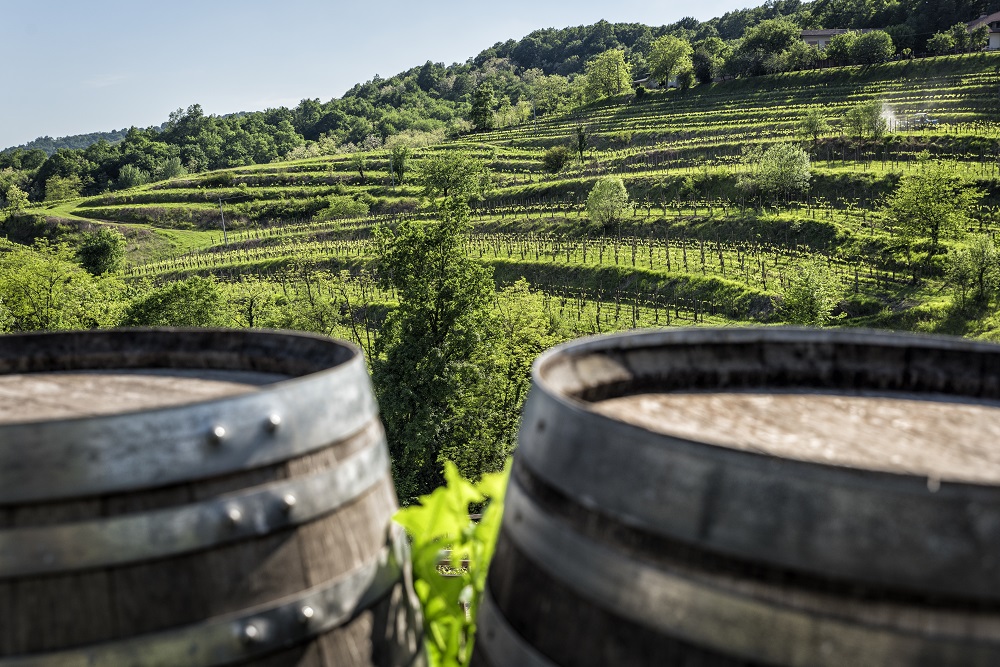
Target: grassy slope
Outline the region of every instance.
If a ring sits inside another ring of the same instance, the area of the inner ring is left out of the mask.
[[[496,174],[496,189],[476,212],[477,239],[484,244],[548,243],[555,238],[611,242],[619,236],[636,242],[699,245],[716,243],[723,258],[694,262],[685,271],[679,262],[633,268],[626,258],[613,267],[584,262],[580,247],[559,266],[556,252],[549,264],[500,253],[482,259],[494,266],[500,283],[523,276],[555,294],[574,290],[639,299],[672,285],[671,298],[709,299],[721,312],[729,302],[755,303],[731,312],[734,319],[773,319],[773,309],[760,306],[780,291],[783,276],[800,256],[817,252],[834,255],[850,293],[847,323],[985,334],[992,329],[988,313],[971,324],[950,316],[940,281],[931,280],[914,289],[897,273],[884,233],[874,227],[871,209],[913,165],[918,151],[963,161],[963,167],[997,198],[995,155],[1000,137],[996,90],[1000,54],[978,54],[889,64],[870,68],[842,68],[726,82],[682,92],[656,92],[641,100],[607,100],[565,115],[518,127],[470,135],[444,145],[415,150],[411,163],[441,151],[470,150],[489,162]],[[370,154],[364,182],[344,155],[205,173],[103,196],[57,203],[37,212],[75,224],[113,223],[132,231],[131,261],[147,276],[175,277],[191,271],[228,274],[275,270],[298,259],[354,270],[365,264],[368,248],[357,240],[367,238],[375,222],[391,223],[396,214],[419,208],[421,191],[416,185],[389,186],[387,153]],[[809,200],[786,211],[751,212],[740,206],[738,157],[746,146],[794,139],[796,121],[806,110],[818,106],[835,123],[852,103],[875,96],[899,117],[927,110],[943,122],[939,129],[892,133],[884,142],[859,144],[835,130],[815,146],[815,176]],[[640,208],[616,230],[595,229],[579,212],[593,181],[607,173],[621,174]],[[316,205],[329,195],[363,196],[375,204],[378,219],[317,223],[311,220]],[[543,172],[540,157],[545,148],[574,140],[578,126],[585,129],[588,145],[585,165],[573,164],[558,176]],[[230,244],[222,246],[217,200],[224,199]],[[872,279],[863,281],[850,272],[855,264]],[[743,278],[734,280],[733,267],[742,262]],[[758,279],[748,267],[755,262]],[[988,225],[994,213],[983,213]]]

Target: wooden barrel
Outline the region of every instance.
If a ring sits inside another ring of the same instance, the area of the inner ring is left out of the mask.
[[[396,505],[386,445],[362,355],[354,346],[315,336],[285,333],[195,330],[118,331],[0,336],[0,667],[279,665],[314,666],[423,664],[419,610],[409,587],[405,538],[389,527]]]
[[[781,329],[729,329],[654,332],[590,339],[553,349],[536,362],[506,501],[503,524],[478,622],[475,665],[612,665],[785,666],[1000,665],[1000,346],[959,340],[866,332]]]

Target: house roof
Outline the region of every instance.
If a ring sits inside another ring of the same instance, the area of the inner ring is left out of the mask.
[[[1000,12],[996,12],[989,15],[984,15],[966,24],[969,30],[973,30],[984,24],[990,24],[994,22],[1000,21]]]

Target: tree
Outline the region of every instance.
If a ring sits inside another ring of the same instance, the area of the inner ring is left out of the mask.
[[[970,50],[975,51],[980,51],[986,49],[989,44],[989,40],[991,29],[988,24],[982,24],[976,28],[970,33],[969,46]]]
[[[93,232],[86,233],[77,251],[77,256],[80,263],[87,271],[93,275],[98,276],[118,271],[124,266],[126,246],[126,239],[118,230],[103,226]]]
[[[887,198],[881,212],[888,225],[908,240],[929,240],[928,262],[942,250],[940,242],[943,237],[960,237],[968,221],[971,208],[983,197],[984,192],[972,186],[964,175],[964,171],[942,163],[924,163],[918,172],[904,177],[894,193]]]
[[[787,143],[778,143],[764,150],[760,147],[749,150],[744,156],[744,161],[750,168],[750,172],[740,180],[740,187],[755,197],[772,200],[781,199],[787,202],[792,196],[807,191],[811,177],[811,168],[809,156],[801,147]]]
[[[589,99],[595,100],[607,97],[632,93],[631,76],[631,68],[625,59],[625,52],[621,49],[611,49],[600,54],[586,64],[587,95]]]
[[[679,71],[677,78],[679,91],[686,92],[695,85],[696,77],[694,70],[690,68]]]
[[[721,39],[717,37],[709,37],[696,45],[692,58],[692,65],[700,84],[711,84],[716,77],[722,74],[726,62],[732,55],[732,47]]]
[[[945,32],[937,32],[927,41],[927,48],[930,53],[937,55],[941,55],[953,52],[956,48],[955,38],[952,34]]]
[[[7,212],[17,212],[27,208],[30,202],[27,193],[15,184],[11,184],[5,192],[6,208]]]
[[[823,115],[821,109],[812,106],[806,113],[799,122],[798,130],[801,135],[811,138],[814,144],[818,141],[820,136],[827,132],[831,127]]]
[[[91,328],[101,326],[113,326],[117,323],[122,285],[116,278],[96,279],[75,263],[72,250],[67,245],[53,245],[39,239],[32,248],[20,247],[0,254],[0,292],[9,329],[16,331],[36,331]]]
[[[363,153],[357,152],[352,156],[351,161],[352,167],[358,171],[362,185],[366,183],[366,179],[364,171],[367,165],[367,158]]]
[[[881,139],[885,134],[888,128],[888,124],[884,115],[883,103],[877,100],[868,100],[870,101],[859,102],[849,109],[845,117],[845,123],[858,138],[869,136],[876,141]]]
[[[478,130],[488,130],[493,129],[495,106],[496,108],[495,89],[489,82],[482,82],[475,90],[473,94],[472,107],[470,115],[470,119]]]
[[[969,302],[969,291],[974,290],[971,301],[978,305],[988,307],[1000,288],[1000,254],[992,238],[985,234],[976,234],[966,246],[953,249],[949,254],[947,270],[948,281],[956,290],[960,308],[965,308]]]
[[[813,258],[798,263],[788,274],[788,279],[784,289],[781,310],[783,316],[789,323],[817,327],[825,326],[832,318],[832,313],[843,295],[843,288],[836,277],[831,274],[825,262],[819,258]]]
[[[954,40],[956,49],[961,52],[965,52],[969,50],[971,41],[971,36],[966,24],[961,22],[952,26],[948,31]]]
[[[485,193],[490,187],[491,175],[484,162],[463,151],[452,151],[425,158],[418,165],[418,179],[424,187],[424,194],[430,197],[458,198],[467,202]]]
[[[72,198],[79,196],[82,186],[81,178],[78,175],[74,174],[67,177],[53,176],[46,180],[45,185],[45,201],[47,202]]]
[[[122,166],[115,184],[118,189],[126,189],[139,186],[149,182],[150,178],[149,172],[143,170],[132,164],[127,164]]]
[[[621,177],[607,176],[598,180],[593,187],[588,197],[586,207],[590,219],[606,227],[620,220],[628,205],[629,197]]]
[[[584,161],[584,156],[587,145],[587,134],[585,129],[582,125],[578,125],[576,131],[576,147],[580,157],[580,164],[583,165]]]
[[[801,43],[801,29],[792,21],[783,18],[766,20],[746,30],[742,41],[734,54],[734,63],[742,75],[753,76],[774,72],[785,64],[784,53],[797,43]]]
[[[561,144],[549,148],[543,155],[542,161],[546,171],[555,174],[560,172],[572,158],[572,151],[566,146]]]
[[[693,67],[691,59],[693,51],[691,44],[686,40],[670,35],[665,35],[655,40],[651,45],[648,60],[653,76],[662,86],[666,86],[672,77],[683,71]]]
[[[402,184],[403,182],[407,166],[407,161],[410,154],[409,146],[405,144],[397,144],[391,149],[390,158],[390,174],[394,177],[396,184]]]
[[[873,65],[887,62],[895,56],[896,50],[891,37],[888,33],[880,30],[874,30],[857,36],[850,48],[850,55],[852,62],[862,65]]]
[[[428,222],[403,220],[394,232],[379,228],[376,235],[379,280],[398,291],[399,305],[387,320],[372,360],[372,374],[387,434],[397,492],[404,503],[441,485],[443,461],[453,460],[466,478],[478,478],[483,472],[500,470],[509,449],[488,427],[488,393],[491,346],[490,308],[494,286],[489,270],[469,257],[464,247],[470,216],[467,195],[482,178],[478,173],[445,174],[421,168],[426,191],[449,194],[436,203],[439,220]]]
[[[837,64],[847,64],[852,62],[853,56],[854,46],[859,34],[853,31],[839,34],[833,36],[827,46],[824,52],[825,59]]]
[[[195,276],[182,281],[170,282],[141,294],[127,307],[121,323],[126,326],[173,326],[200,327],[223,326],[230,322],[222,292],[214,279]]]

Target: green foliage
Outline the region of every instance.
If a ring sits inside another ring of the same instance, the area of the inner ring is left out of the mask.
[[[948,254],[947,277],[949,282],[955,290],[959,303],[959,307],[965,309],[968,305],[989,306],[1000,289],[1000,255],[993,239],[987,234],[975,234],[967,245],[955,248]]]
[[[953,38],[956,49],[963,52],[968,50],[971,42],[971,37],[968,29],[966,23],[962,22],[952,25],[948,32]]]
[[[750,168],[750,172],[741,178],[739,184],[742,189],[752,196],[768,201],[788,200],[808,189],[811,177],[811,166],[808,154],[798,146],[786,143],[777,143],[764,150],[759,147],[747,151],[743,159]]]
[[[927,260],[941,251],[941,238],[961,236],[966,225],[972,208],[984,195],[983,191],[972,186],[964,174],[949,164],[928,162],[917,172],[904,177],[896,191],[886,200],[881,212],[888,225],[908,241],[927,240],[931,243]]]
[[[859,138],[870,137],[875,140],[881,139],[885,134],[888,128],[887,122],[883,114],[883,103],[875,99],[856,103],[848,111],[845,117],[845,123],[852,133]]]
[[[410,147],[405,144],[397,144],[391,149],[390,156],[390,168],[396,184],[403,184],[406,171],[408,167],[408,160],[411,153]]]
[[[67,177],[55,176],[50,177],[45,183],[45,202],[53,201],[72,198],[79,196],[82,186],[80,176],[73,174]]]
[[[29,199],[27,194],[19,187],[15,184],[11,184],[6,191],[4,197],[6,203],[5,210],[9,213],[21,211],[29,205]]]
[[[365,202],[350,196],[344,195],[332,195],[327,198],[329,205],[325,208],[321,209],[315,217],[318,220],[329,220],[343,218],[363,217],[368,215],[369,211],[369,205]]]
[[[473,651],[478,611],[485,588],[485,581],[501,524],[504,495],[510,470],[484,475],[478,484],[472,485],[464,479],[454,464],[445,461],[444,476],[446,484],[419,498],[420,504],[400,509],[393,518],[406,529],[411,538],[411,556],[415,578],[414,587],[423,608],[426,642],[431,664],[437,667],[466,667],[470,662]],[[470,504],[476,506],[488,501],[479,523],[469,519]],[[453,574],[446,577],[440,570],[441,560],[447,560]]]
[[[386,322],[371,369],[390,448],[397,491],[404,503],[441,485],[441,466],[446,459],[455,462],[467,478],[477,479],[482,473],[499,469],[508,453],[485,426],[489,357],[489,309],[494,286],[486,269],[466,255],[463,242],[468,229],[469,208],[462,196],[448,196],[439,207],[440,221],[426,223],[404,219],[393,233],[381,229],[377,237],[381,280],[398,291],[399,305]]]
[[[467,200],[480,196],[490,189],[491,175],[484,162],[463,151],[450,151],[424,158],[419,164],[419,180],[423,186],[425,195],[431,197],[456,197]]]
[[[688,90],[694,86],[696,79],[696,74],[692,68],[688,68],[680,71],[677,76],[678,88],[683,92]]]
[[[674,76],[685,70],[692,69],[693,65],[691,58],[693,51],[691,44],[686,40],[670,35],[665,35],[652,42],[648,59],[652,75],[661,85],[666,86],[669,80]]]
[[[596,182],[588,196],[586,204],[588,215],[592,221],[606,227],[620,221],[628,206],[629,198],[628,193],[621,178],[616,176],[608,176],[600,179]]]
[[[251,329],[278,326],[275,294],[271,284],[253,275],[244,276],[237,282],[230,286],[227,298],[232,314],[234,326]],[[293,309],[285,307],[281,314],[286,314]],[[303,327],[292,326],[287,328],[303,330]]]
[[[124,267],[125,261],[126,239],[118,230],[103,226],[95,231],[85,234],[79,246],[77,253],[79,262],[87,271],[96,276],[119,271]]]
[[[228,324],[229,318],[222,292],[214,279],[195,276],[182,281],[170,282],[141,294],[128,305],[122,320],[123,326],[134,326],[149,327],[158,326],[201,327],[224,326]]]
[[[702,84],[710,84],[718,76],[722,74],[727,60],[732,57],[732,46],[721,39],[713,36],[702,41],[697,44],[692,55],[692,66],[698,81]]]
[[[986,49],[988,46],[991,29],[988,24],[982,24],[976,28],[970,33],[969,42],[969,48],[973,51],[980,51]]]
[[[823,134],[829,131],[830,127],[820,108],[810,108],[799,122],[798,131],[800,135],[811,138],[815,144]]]
[[[331,336],[342,322],[340,294],[342,286],[339,278],[328,271],[316,269],[306,264],[301,264],[281,277],[281,293],[274,302],[279,312],[274,318],[274,324],[279,328],[313,332]],[[270,325],[266,301],[259,295],[252,301],[239,302],[238,318],[248,321],[253,320]],[[247,310],[247,306],[256,306],[259,311],[255,314]]]
[[[843,288],[836,277],[830,272],[825,262],[821,258],[801,261],[789,272],[783,295],[781,312],[786,321],[795,324],[819,327],[826,326],[833,318],[832,314],[843,295]]]
[[[770,19],[748,29],[734,54],[734,67],[739,74],[750,76],[785,71],[789,52],[803,44],[800,35],[800,28],[793,22],[786,19]]]
[[[569,147],[560,144],[552,147],[545,151],[542,157],[542,162],[546,171],[553,174],[558,173],[567,165],[572,158],[572,153]]]
[[[851,46],[850,53],[851,59],[855,64],[864,65],[872,65],[887,62],[895,55],[896,50],[890,35],[883,30],[874,30],[858,36]]]
[[[493,86],[487,82],[483,82],[476,89],[473,95],[472,106],[470,118],[476,129],[485,130],[493,129],[494,121],[494,113],[497,103]]]
[[[67,245],[53,245],[44,240],[38,240],[33,248],[16,248],[0,254],[0,292],[3,302],[3,317],[9,330],[18,331],[40,331],[66,329],[81,329],[115,325],[123,286],[117,279],[95,279],[73,261],[73,253]]]
[[[603,52],[587,63],[586,72],[586,92],[588,99],[593,100],[632,93],[631,66],[626,62],[624,50],[619,49],[613,49]]]
[[[853,57],[854,45],[858,38],[858,33],[853,31],[832,36],[824,52],[825,58],[837,64],[845,64],[850,63]]]
[[[955,39],[952,34],[945,32],[938,32],[931,37],[927,43],[927,49],[934,54],[941,55],[954,52],[957,47]]]
[[[131,164],[126,164],[120,169],[118,178],[116,180],[115,184],[118,189],[126,189],[136,187],[148,183],[151,179],[149,172],[141,169],[135,165]]]

